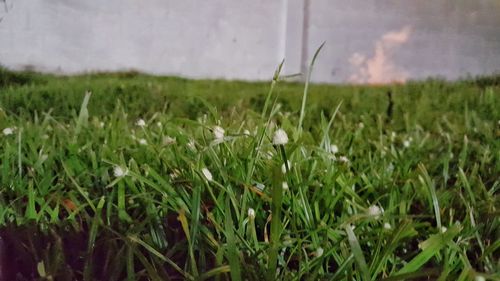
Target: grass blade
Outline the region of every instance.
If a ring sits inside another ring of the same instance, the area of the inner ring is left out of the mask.
[[[354,233],[352,228],[350,224],[344,227],[348,237],[348,241],[351,248],[352,253],[358,266],[358,270],[360,271],[361,275],[361,279],[365,281],[369,281],[370,280],[370,276],[367,264],[362,250],[358,240]]]
[[[399,271],[396,275],[411,273],[421,269],[421,267],[433,257],[450,242],[451,242],[456,235],[461,231],[461,227],[459,225],[455,225],[449,228],[446,232],[438,234],[433,235],[428,239],[421,243],[419,247],[423,250],[416,256]]]

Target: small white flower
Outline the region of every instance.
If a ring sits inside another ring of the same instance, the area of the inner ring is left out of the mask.
[[[264,184],[260,183],[256,183],[255,187],[261,191],[264,190],[265,186]]]
[[[157,127],[161,127],[162,125],[163,124],[159,121],[156,123]]]
[[[390,230],[392,228],[391,224],[386,222],[386,224],[385,222],[383,227],[385,228],[383,229]]]
[[[318,247],[315,252],[315,256],[317,257],[321,257],[323,254],[324,253],[324,249],[322,247]]]
[[[100,128],[102,128],[106,125],[105,124],[104,122],[100,122],[99,125]]]
[[[408,148],[410,145],[410,140],[406,140],[403,142],[403,146],[406,148]]]
[[[113,170],[113,173],[116,178],[117,176],[117,178],[126,176],[128,173],[128,169],[123,169],[123,168],[119,166],[115,166]]]
[[[212,181],[213,179],[213,177],[210,171],[206,168],[202,168],[202,170],[201,170],[204,176],[208,181]]]
[[[143,145],[147,145],[147,143],[146,139],[142,138],[138,140],[139,144]]]
[[[243,133],[245,136],[250,136],[250,131],[246,129],[245,129]]]
[[[337,145],[333,144],[331,145],[330,146],[330,151],[333,155],[334,154],[338,153],[339,149],[338,149]]]
[[[46,139],[45,140],[49,139],[49,135],[45,134],[43,136],[42,134],[42,139]]]
[[[395,132],[391,132],[391,140],[393,143],[396,138],[396,133]]]
[[[146,125],[145,121],[143,119],[139,119],[136,121],[136,125],[140,127],[145,127]]]
[[[349,159],[345,156],[340,156],[338,159],[339,161],[345,163],[349,163]]]
[[[381,208],[376,205],[373,205],[369,207],[367,211],[368,216],[374,217],[376,219],[380,218],[379,217],[382,213],[383,212]]]
[[[282,182],[282,188],[285,192],[286,191],[289,189],[288,183],[287,185],[287,182]]]
[[[253,208],[249,208],[248,211],[248,216],[250,220],[256,219],[255,218],[255,210]]]
[[[281,167],[282,173],[285,174],[287,172],[285,163],[283,163]],[[289,170],[291,170],[292,164],[288,159],[287,161],[287,165]]]
[[[441,233],[445,233],[447,230],[448,229],[444,226],[442,226],[441,229]]]
[[[225,131],[222,127],[218,126],[215,126],[213,129],[213,133],[216,140],[222,140],[224,137]]]
[[[14,129],[12,128],[6,127],[8,128],[4,128],[2,132],[5,136],[6,136],[10,135],[14,133]]]
[[[284,145],[288,143],[288,138],[287,134],[284,130],[280,128],[281,129],[276,130],[273,137],[273,144],[276,145]]]
[[[169,136],[164,136],[163,139],[163,145],[167,146],[168,145],[175,144],[176,142],[176,138],[173,138]]]
[[[361,121],[358,125],[359,128],[362,129],[364,128],[364,123],[362,122]]]
[[[485,277],[481,275],[476,275],[474,279],[476,281],[486,281]]]

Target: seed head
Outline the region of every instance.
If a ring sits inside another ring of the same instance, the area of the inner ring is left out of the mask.
[[[410,145],[410,140],[406,140],[403,142],[403,146],[406,148],[408,148]]]
[[[163,139],[163,145],[167,146],[168,145],[174,144],[176,143],[176,139],[169,136],[164,136]]]
[[[284,145],[288,143],[288,138],[287,134],[284,130],[280,128],[281,129],[276,130],[273,137],[273,144],[276,145]]]
[[[345,156],[340,156],[338,159],[339,161],[345,163],[349,163],[349,159]]]
[[[248,211],[248,216],[250,220],[256,219],[255,218],[255,210],[253,208],[249,208]]]
[[[381,208],[376,205],[373,205],[369,207],[367,211],[368,216],[375,217],[373,218],[378,219],[382,213],[382,212]]]
[[[333,144],[330,146],[330,152],[333,154],[335,154],[339,151],[337,145]]]
[[[10,135],[14,133],[14,129],[9,127],[5,128],[4,128],[2,132],[5,136],[6,136]]]
[[[136,125],[140,127],[145,127],[146,125],[145,121],[143,119],[139,119],[136,121]]]
[[[116,178],[117,176],[117,178],[126,176],[128,173],[128,169],[123,169],[123,168],[119,166],[115,166],[113,170],[113,173]]]
[[[321,257],[323,255],[324,251],[325,250],[321,247],[319,247],[316,249],[315,256],[317,257]]]
[[[225,130],[221,127],[219,126],[215,126],[213,129],[213,133],[216,140],[221,140],[223,139],[225,134]]]
[[[474,279],[476,281],[486,281],[485,277],[484,277],[481,275],[476,275]]]

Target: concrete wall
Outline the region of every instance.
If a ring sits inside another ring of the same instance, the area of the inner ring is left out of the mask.
[[[285,57],[286,74],[301,72],[323,40],[327,43],[319,56],[313,77],[316,82],[359,82],[382,83],[397,80],[416,79],[439,75],[452,79],[470,74],[487,74],[500,70],[500,0],[434,0],[430,1],[388,0],[243,0],[239,1],[221,0],[200,1],[188,0],[179,1],[169,0],[7,0],[4,10],[0,9],[0,64],[14,69],[31,68],[43,71],[61,73],[76,73],[88,71],[109,71],[133,69],[156,74],[179,75],[188,77],[263,80],[270,79],[277,64]]]

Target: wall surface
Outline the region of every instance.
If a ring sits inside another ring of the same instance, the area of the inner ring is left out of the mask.
[[[203,78],[218,78],[256,80],[269,80],[281,60],[285,58],[285,74],[292,74],[304,71],[316,48],[325,40],[326,44],[318,58],[313,75],[314,82],[333,82],[381,83],[438,76],[454,79],[468,75],[487,74],[500,71],[500,0],[443,0],[421,1],[371,0],[244,0],[240,1],[220,0],[199,1],[149,0],[85,0],[8,0],[0,10],[0,64],[15,69],[30,69],[59,73],[77,73],[93,71],[137,70],[156,74]]]

